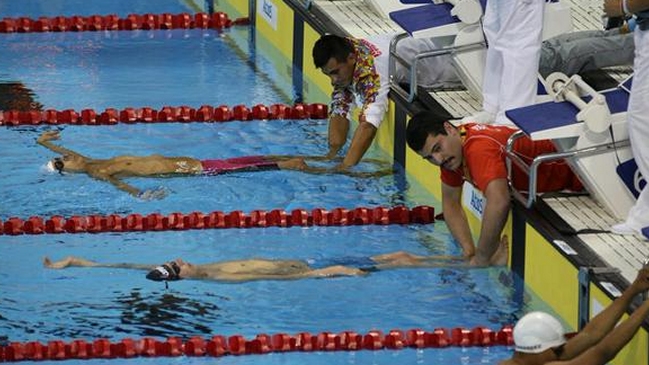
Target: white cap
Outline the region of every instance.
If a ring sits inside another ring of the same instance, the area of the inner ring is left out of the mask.
[[[51,160],[45,165],[45,169],[50,172],[55,172],[57,171],[54,165],[54,164],[53,160]]]
[[[515,351],[526,353],[540,353],[550,348],[560,346],[566,342],[563,327],[559,321],[554,317],[546,313],[537,311],[529,313],[524,316],[518,321],[513,330],[513,335],[515,346]]]

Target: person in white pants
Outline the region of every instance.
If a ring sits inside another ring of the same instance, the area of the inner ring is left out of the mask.
[[[605,0],[605,10],[608,16],[626,15],[636,13],[637,25],[634,32],[634,41],[636,47],[634,61],[634,74],[629,104],[627,114],[627,122],[632,151],[640,172],[646,181],[649,177],[649,134],[649,97],[649,0]],[[641,233],[642,228],[649,227],[649,190],[645,185],[636,202],[629,212],[626,221],[612,227],[613,232],[621,234],[634,234]]]
[[[542,36],[543,20],[545,0],[498,0],[496,1],[487,1],[483,24],[483,28],[488,44],[483,85],[483,111],[474,117],[473,122],[480,122],[513,125],[505,116],[504,112],[509,109],[530,105],[535,102],[537,90],[537,82]]]

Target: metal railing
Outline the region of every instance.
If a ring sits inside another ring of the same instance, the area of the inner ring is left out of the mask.
[[[524,204],[526,208],[531,208],[537,197],[537,179],[538,169],[541,164],[545,162],[557,160],[562,160],[570,158],[581,158],[601,154],[613,150],[630,146],[630,141],[627,139],[620,141],[615,141],[576,150],[543,154],[534,158],[530,164],[523,160],[513,149],[515,141],[526,134],[522,131],[517,131],[509,137],[506,147],[506,161],[509,184],[513,195],[519,201]],[[527,197],[513,186],[512,181],[512,163],[522,169],[529,177]]]
[[[399,41],[410,36],[408,33],[400,33],[391,40],[390,45],[389,67],[390,83],[391,89],[409,102],[413,102],[417,96],[418,82],[418,71],[420,67],[421,60],[428,58],[433,57],[471,51],[486,47],[486,43],[484,41],[458,46],[451,46],[443,47],[437,50],[423,52],[416,55],[411,64],[397,53],[397,45]],[[395,79],[397,68],[397,61],[409,71],[409,90],[405,90]]]

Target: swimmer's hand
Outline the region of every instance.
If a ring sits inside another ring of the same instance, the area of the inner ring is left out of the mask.
[[[166,190],[164,188],[160,187],[155,189],[149,190],[144,190],[137,194],[137,198],[147,201],[153,200],[157,200],[165,198],[168,194]]]
[[[38,143],[42,143],[54,140],[58,140],[60,138],[59,131],[46,131],[41,134],[37,140]]]

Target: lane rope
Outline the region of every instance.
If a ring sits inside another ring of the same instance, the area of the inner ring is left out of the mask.
[[[322,208],[316,208],[310,211],[303,209],[294,209],[290,213],[278,208],[270,211],[254,210],[247,214],[239,210],[229,212],[215,211],[210,213],[194,212],[186,214],[176,212],[165,215],[158,213],[121,215],[117,214],[103,215],[74,215],[66,218],[60,215],[55,215],[48,218],[33,216],[26,219],[11,217],[4,222],[0,221],[0,235],[84,233],[152,231],[203,229],[253,228],[307,226],[389,225],[394,224],[426,224],[433,223],[435,219],[434,207],[428,206],[417,206],[411,209],[404,206],[398,206],[389,208],[380,206],[374,208],[358,207],[353,209],[335,208],[330,211]]]
[[[217,122],[285,119],[324,119],[328,117],[328,109],[326,104],[317,103],[307,104],[298,103],[292,106],[284,104],[273,104],[268,106],[260,104],[250,107],[243,105],[236,105],[232,107],[224,105],[217,106],[203,105],[197,108],[186,106],[164,106],[159,110],[149,107],[135,108],[129,107],[119,110],[112,108],[108,108],[103,111],[97,111],[93,109],[85,109],[78,111],[73,109],[59,110],[54,109],[23,111],[12,110],[0,112],[0,125],[8,126],[45,124],[50,125],[66,124],[79,125],[112,125],[120,123],[132,124],[137,123],[158,123],[179,122],[183,123],[198,122]]]
[[[44,360],[88,359],[102,358],[107,359],[145,357],[212,356],[243,355],[291,352],[381,350],[397,350],[405,348],[426,348],[506,346],[513,346],[512,326],[507,325],[496,331],[483,327],[477,327],[472,329],[458,328],[436,328],[431,333],[418,328],[405,331],[394,329],[385,334],[378,330],[373,330],[363,335],[350,330],[339,333],[323,332],[316,334],[304,332],[293,335],[281,333],[271,335],[258,333],[252,340],[240,335],[226,336],[217,335],[208,339],[198,336],[192,337],[186,341],[178,337],[170,337],[163,341],[152,338],[133,339],[127,338],[114,342],[104,338],[89,342],[84,340],[75,340],[68,342],[57,340],[49,341],[46,345],[36,341],[26,342],[11,342],[0,348],[0,361],[8,362]]]
[[[182,29],[221,29],[230,27],[234,25],[249,25],[249,19],[245,17],[232,20],[223,12],[216,12],[211,14],[201,12],[193,14],[185,13],[172,14],[168,13],[156,14],[128,14],[124,19],[114,14],[104,15],[40,17],[36,19],[28,17],[6,17],[0,20],[0,33],[60,32],[105,31],[130,30],[159,30]]]

